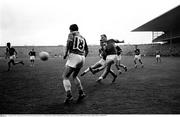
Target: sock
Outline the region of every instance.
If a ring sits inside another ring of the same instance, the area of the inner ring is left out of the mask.
[[[120,64],[120,67],[126,68],[125,67],[123,64]]]
[[[74,81],[76,85],[77,86],[79,91],[82,90],[83,90],[83,88],[80,80],[77,76],[75,79],[74,77]]]
[[[67,91],[67,97],[72,97],[71,91],[69,91],[71,90]]]
[[[63,85],[65,89],[66,92],[71,91],[71,84],[69,80],[63,80]]]
[[[103,77],[99,77],[99,80],[103,79]]]
[[[89,68],[88,68],[83,72],[86,73],[89,71]]]

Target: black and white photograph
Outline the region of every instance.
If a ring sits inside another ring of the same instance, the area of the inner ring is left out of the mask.
[[[180,114],[180,0],[0,0],[0,117],[11,116],[45,116],[49,115],[53,116],[80,116],[84,115],[89,116],[97,116],[130,115],[138,114],[145,115],[153,114],[155,115]]]

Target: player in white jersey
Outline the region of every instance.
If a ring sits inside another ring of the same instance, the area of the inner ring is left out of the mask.
[[[12,65],[20,64],[24,65],[24,62],[22,61],[16,61],[15,63],[16,55],[17,57],[17,52],[12,46],[11,48],[11,43],[8,42],[7,44],[6,53],[6,58],[5,56],[6,59],[9,58],[8,65],[8,71],[10,71],[11,65],[12,62]]]
[[[68,58],[67,59],[65,70],[62,76],[63,78],[63,83],[67,96],[65,102],[66,103],[70,103],[73,99],[72,93],[71,90],[71,84],[69,78],[72,73],[73,80],[76,85],[78,88],[79,96],[78,101],[84,98],[85,97],[85,93],[84,93],[82,85],[80,80],[77,76],[81,68],[82,68],[85,61],[85,57],[87,56],[88,52],[88,47],[85,38],[83,36],[82,37],[78,31],[78,26],[75,24],[71,24],[69,30],[70,28],[70,33],[68,37],[67,43],[66,50],[64,57],[64,59]]]

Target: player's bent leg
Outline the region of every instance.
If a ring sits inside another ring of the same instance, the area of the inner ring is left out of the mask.
[[[156,56],[156,63],[158,63],[158,58]]]
[[[137,61],[136,63],[137,58],[134,58],[135,69],[136,67],[137,69]]]
[[[83,88],[80,80],[77,76],[81,68],[78,68],[74,70],[73,77],[74,82],[78,89],[79,94],[78,101],[82,100],[86,95],[85,94],[83,90]]]
[[[99,67],[99,64],[95,64],[95,65],[89,67],[79,76],[83,76],[90,71],[94,74],[93,70],[91,70]]]
[[[83,76],[90,71],[92,72],[91,69],[93,69],[99,66],[98,65],[97,63],[87,68],[81,75],[82,76]]]
[[[112,83],[115,82],[115,81],[117,77],[117,76],[111,68],[110,71],[110,72],[113,77]]]
[[[109,60],[108,62],[107,60],[106,66],[103,73],[102,74],[97,81],[98,82],[100,82],[103,78],[104,80],[110,71],[111,67],[111,65],[115,62],[113,60]]]
[[[16,62],[12,59],[9,61],[14,65],[16,65]]]
[[[140,58],[139,60],[139,64],[140,62],[142,69],[144,66],[142,62]]]
[[[159,56],[159,61],[161,64],[161,58]]]
[[[13,65],[20,64],[24,65],[24,62],[22,61],[14,62],[13,60]]]
[[[120,71],[119,64],[119,60],[116,60],[116,64],[115,65],[118,71],[119,69]]]
[[[120,63],[120,67],[122,67],[125,71],[126,72],[127,71],[127,67],[125,65],[121,64]]]
[[[92,69],[96,69],[102,66],[100,63],[97,63],[92,66],[91,67]]]
[[[97,74],[95,73],[102,71],[106,66],[106,65],[105,61],[102,61],[98,63],[98,67],[95,69],[90,69],[90,70],[93,74]]]
[[[116,60],[116,64],[115,65],[120,75],[122,73],[120,69],[120,60]]]
[[[6,71],[10,71],[11,65],[11,59],[8,63],[8,70]]]
[[[97,69],[103,65],[99,63],[96,63],[94,66],[90,67],[89,68],[89,69],[92,73],[93,74],[97,73],[99,70]]]
[[[73,97],[71,91],[71,84],[69,80],[70,79],[64,79],[63,81],[63,85],[65,89],[66,93],[66,98],[64,102],[65,104],[70,103],[73,99]]]
[[[106,67],[105,63],[103,66],[101,63],[101,66],[93,71],[95,75],[97,72],[103,71],[102,70]]]
[[[83,99],[86,95],[83,90],[83,89],[80,79],[78,77],[74,77],[76,78],[73,78],[76,86],[77,86],[79,94],[78,100],[76,101],[79,101]]]
[[[71,102],[73,99],[71,91],[71,84],[69,78],[72,72],[73,72],[73,68],[67,66],[65,69],[65,70],[62,76],[63,78],[63,85],[66,92],[66,98],[64,102],[65,104],[66,102],[66,104]]]

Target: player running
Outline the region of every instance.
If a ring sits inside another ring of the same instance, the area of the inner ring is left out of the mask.
[[[29,66],[34,66],[34,64],[36,56],[36,52],[34,51],[34,47],[28,54],[29,54],[30,58],[31,65]]]
[[[122,73],[120,69],[121,66],[125,71],[127,71],[127,67],[121,63],[121,61],[122,55],[121,57],[122,49],[118,46],[116,46],[117,54],[116,67],[120,75]]]
[[[134,54],[135,52],[134,60],[135,68],[137,68],[137,61],[136,63],[137,59],[141,65],[142,69],[144,67],[141,59],[140,49],[137,48],[137,44],[135,47]]]
[[[160,50],[159,50],[157,51],[156,52],[156,63],[160,63],[159,62],[161,63]]]
[[[65,89],[67,96],[65,100],[65,103],[70,103],[73,99],[72,93],[71,90],[71,84],[69,78],[72,73],[73,80],[77,87],[78,87],[79,95],[78,101],[82,99],[86,96],[83,90],[83,88],[80,80],[77,76],[81,68],[82,68],[85,61],[85,57],[87,56],[88,52],[88,47],[85,38],[83,36],[82,37],[78,31],[78,26],[75,24],[71,24],[69,30],[70,28],[70,34],[68,36],[67,44],[66,49],[65,56],[64,54],[64,59],[66,59],[68,57],[66,64],[65,70],[62,77],[63,77],[63,85]]]
[[[12,62],[12,65],[20,64],[24,65],[23,61],[21,61],[15,62],[15,61],[17,54],[16,50],[12,47],[11,48],[11,43],[9,42],[7,43],[6,54],[6,58],[5,56],[6,59],[9,58],[8,66],[8,70],[6,71],[10,71],[11,65]]]
[[[108,41],[106,35],[104,35],[104,42],[107,44],[105,50],[107,56],[106,59],[106,65],[104,71],[100,77],[98,78],[97,82],[99,82],[103,79],[105,79],[110,71],[113,72],[110,74],[115,74],[112,76],[116,76],[116,77],[113,78],[112,82],[115,82],[117,75],[111,70],[111,65],[114,64],[116,59],[117,53],[115,45],[115,43],[124,43],[124,41],[114,40],[116,39],[109,39]]]
[[[94,74],[104,69],[105,67],[106,55],[105,51],[106,45],[106,43],[104,43],[104,37],[106,36],[102,35],[101,36],[100,43],[101,49],[100,47],[99,52],[100,60],[98,62],[91,66],[86,69],[81,75],[82,76],[83,76],[90,71]],[[114,75],[113,73],[112,75]],[[110,72],[111,74],[111,71]]]

